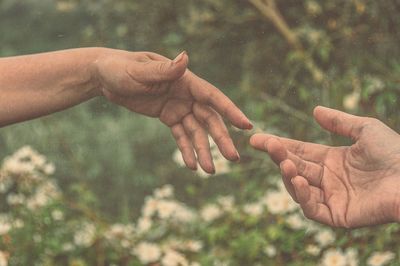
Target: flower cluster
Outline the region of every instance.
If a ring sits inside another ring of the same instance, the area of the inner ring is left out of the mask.
[[[152,194],[146,197],[137,220],[126,223],[117,222],[109,224],[98,218],[98,214],[84,211],[75,216],[71,214],[74,205],[66,199],[54,180],[49,175],[54,172],[54,166],[47,162],[46,158],[27,146],[5,160],[1,169],[6,205],[9,211],[0,214],[0,237],[1,235],[0,266],[28,264],[22,260],[26,251],[18,243],[29,243],[29,249],[38,251],[36,261],[56,264],[60,263],[59,258],[67,259],[73,265],[90,265],[83,262],[93,260],[93,254],[101,252],[103,260],[109,265],[120,265],[129,261],[136,265],[185,266],[212,265],[229,265],[239,260],[261,265],[272,265],[277,261],[296,259],[306,264],[326,266],[351,266],[360,265],[379,266],[388,265],[399,256],[389,249],[385,251],[357,249],[357,239],[361,236],[354,234],[352,242],[343,242],[344,233],[315,224],[306,219],[289,195],[282,183],[272,183],[258,199],[250,202],[236,197],[232,194],[221,195],[196,207],[187,204],[177,199],[173,186],[168,184],[154,190]],[[86,210],[84,206],[79,206],[79,210]]]

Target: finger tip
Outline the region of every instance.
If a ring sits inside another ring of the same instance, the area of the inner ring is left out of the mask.
[[[258,137],[258,133],[253,135],[252,135],[249,140],[250,145],[254,147],[256,146],[256,142]]]
[[[319,115],[321,111],[325,111],[329,109],[329,108],[319,105],[317,105],[313,110],[313,116],[316,117],[317,117],[318,113]]]
[[[197,171],[198,169],[197,164],[195,164],[188,166],[190,170],[191,169],[193,171]]]
[[[208,174],[215,174],[216,170],[215,169],[215,165],[214,167],[213,163],[204,163],[202,164],[200,163],[201,168]]]
[[[209,169],[205,170],[208,174],[214,175],[216,172],[215,168],[207,168]]]
[[[240,157],[239,153],[235,150],[233,151],[232,151],[229,153],[230,154],[224,157],[230,161],[235,162],[236,162],[240,161]]]
[[[253,127],[254,127],[252,123],[248,120],[246,123],[246,129],[249,130],[253,129]]]

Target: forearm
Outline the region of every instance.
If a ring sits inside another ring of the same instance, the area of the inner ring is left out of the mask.
[[[21,56],[4,58],[0,58],[0,127],[10,124],[31,119],[65,109],[72,106],[80,103],[98,95],[97,83],[93,74],[93,64],[96,59],[101,48],[81,48],[40,54]]]

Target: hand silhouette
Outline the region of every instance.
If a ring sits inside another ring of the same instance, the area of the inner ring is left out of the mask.
[[[110,50],[99,57],[95,65],[96,79],[103,94],[111,101],[127,108],[132,111],[152,117],[157,117],[171,129],[186,165],[192,169],[197,169],[197,160],[202,168],[209,173],[215,172],[209,145],[208,132],[214,140],[222,154],[228,159],[234,161],[239,160],[239,155],[231,139],[221,116],[225,117],[235,126],[242,129],[251,129],[252,125],[243,113],[237,108],[233,102],[214,86],[194,74],[187,69],[188,57],[184,51],[174,61],[157,54],[148,52],[132,52]]]
[[[314,116],[317,122],[328,131],[351,138],[355,144],[349,146],[335,147],[303,142],[266,134],[255,134],[250,141],[251,145],[257,149],[267,151],[274,162],[280,166],[285,185],[291,195],[300,205],[306,217],[331,226],[351,228],[399,221],[400,179],[400,136],[394,131],[378,120],[366,117],[360,117],[324,107],[315,107]]]

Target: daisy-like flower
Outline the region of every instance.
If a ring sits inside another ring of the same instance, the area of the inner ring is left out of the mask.
[[[367,263],[368,266],[381,266],[385,265],[391,261],[395,258],[395,253],[388,251],[384,252],[375,252],[368,258]]]
[[[217,205],[213,204],[209,204],[202,208],[200,212],[200,215],[203,220],[207,222],[211,222],[218,218],[222,215],[222,211],[221,210]]]
[[[328,249],[323,255],[321,262],[321,266],[346,266],[346,256],[340,250],[336,249]]]
[[[160,258],[162,253],[160,248],[155,244],[150,243],[146,242],[140,242],[133,250],[133,254],[138,257],[141,263],[146,264],[147,264],[158,261]]]

